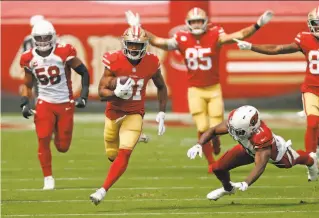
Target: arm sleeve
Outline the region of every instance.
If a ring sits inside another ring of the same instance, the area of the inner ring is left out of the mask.
[[[66,61],[68,61],[74,58],[75,56],[76,58],[77,52],[76,50],[72,45],[68,44],[67,43],[68,49],[68,54],[66,58]]]

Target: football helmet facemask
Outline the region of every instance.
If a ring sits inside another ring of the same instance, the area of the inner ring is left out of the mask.
[[[186,19],[185,21],[187,26],[191,32],[192,34],[197,35],[203,34],[206,30],[207,28],[208,19],[207,15],[205,11],[199,8],[196,7],[192,9],[187,13]]]
[[[308,26],[310,30],[310,31],[315,37],[319,37],[319,6],[317,7],[311,11],[308,15]]]
[[[53,26],[49,21],[45,20],[41,20],[37,22],[36,22],[32,29],[32,31],[31,33],[36,49],[40,51],[47,51],[56,45],[56,32]]]
[[[146,53],[146,49],[149,42],[149,38],[146,33],[141,27],[137,26],[132,26],[125,31],[122,37],[124,55],[126,55],[129,59],[133,60],[137,60],[143,58]]]

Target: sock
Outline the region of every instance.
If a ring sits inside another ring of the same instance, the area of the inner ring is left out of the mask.
[[[230,183],[230,175],[229,171],[219,170],[215,170],[214,173],[216,176],[221,182],[223,186],[226,191],[230,191],[234,188],[233,187]]]
[[[212,156],[213,150],[213,146],[212,148],[211,142],[207,142],[206,144],[202,145],[202,149],[205,156],[207,160],[209,165],[213,163],[214,161],[213,154]],[[200,138],[203,133],[199,132],[198,133],[198,139]]]
[[[307,116],[307,128],[305,136],[305,140],[306,152],[310,153],[311,152],[316,152],[317,144],[317,137],[318,131],[319,117],[314,115],[311,115]]]
[[[123,149],[119,149],[118,155],[112,164],[110,168],[106,179],[103,185],[103,188],[107,191],[121,176],[125,171],[128,165],[129,159],[132,152],[131,150]]]
[[[38,150],[38,156],[44,177],[51,176],[52,174],[52,169],[51,165],[52,159],[51,153],[50,146],[51,137],[48,137],[39,139],[38,140],[39,145]]]
[[[297,152],[300,156],[295,160],[295,165],[298,164],[302,165],[311,166],[315,163],[314,162],[313,158],[310,157],[308,153],[302,150],[298,150]]]

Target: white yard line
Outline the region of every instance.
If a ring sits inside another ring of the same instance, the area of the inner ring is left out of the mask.
[[[133,202],[131,201],[137,202],[158,201],[207,201],[207,199],[203,198],[173,198],[169,199],[155,198],[147,198],[143,199],[104,199],[103,202],[113,202],[111,203],[118,202],[124,202],[128,201]],[[89,202],[89,199],[85,200],[16,200],[2,200],[2,204],[29,203],[61,203],[65,202],[70,203],[74,203]],[[293,197],[272,198],[267,198],[263,197],[259,198],[236,198],[230,197],[232,198],[220,199],[221,200],[238,200],[242,201],[259,200],[319,200],[319,198],[309,198],[297,197],[299,198]]]
[[[319,213],[319,211],[308,211],[310,210],[304,211],[294,211],[284,210],[274,211],[268,210],[266,211],[248,211],[232,212],[228,211],[214,212],[148,212],[142,213],[144,212],[136,213],[101,213],[81,214],[82,213],[76,214],[25,214],[21,214],[5,215],[2,217],[38,217],[45,216],[43,217],[55,216],[59,217],[74,216],[86,216],[84,217],[91,216],[129,216],[127,215],[134,216],[153,216],[174,215],[204,215],[225,214],[271,214],[292,213]]]
[[[113,191],[118,190],[169,190],[176,190],[195,189],[209,189],[218,188],[215,186],[208,186],[202,187],[204,186],[199,187],[191,186],[183,186],[179,187],[132,187],[112,188]],[[289,186],[253,186],[249,188],[252,189],[292,189],[305,188],[309,188],[313,189],[315,187],[311,186],[305,186],[291,185]],[[98,187],[86,188],[79,188],[73,187],[75,188],[58,188],[55,190],[64,191],[93,191]],[[2,191],[8,191],[12,192],[12,191],[33,192],[40,192],[44,190],[40,189],[32,188],[27,188],[25,189],[2,189]]]
[[[193,177],[129,177],[124,179],[127,180],[178,180],[191,179],[204,180],[208,180],[214,178],[213,175],[209,175],[211,176]],[[76,181],[74,180],[81,181],[97,181],[103,179],[102,177],[74,177],[72,178],[55,178],[56,181]],[[15,178],[9,179],[11,178],[2,178],[2,182],[10,182],[31,181],[43,181],[43,178],[21,178],[19,179]],[[263,179],[269,179],[280,178],[278,179],[285,178],[300,178],[300,175],[291,175],[289,176],[262,176]],[[246,176],[244,175],[233,175],[230,177],[235,178],[246,178]]]

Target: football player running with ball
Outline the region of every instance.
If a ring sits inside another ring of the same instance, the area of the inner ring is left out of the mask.
[[[28,50],[21,55],[20,64],[25,71],[24,84],[22,91],[21,105],[23,117],[28,118],[33,115],[35,111],[31,109],[29,102],[32,95],[33,78],[37,78],[38,96],[36,107],[36,112],[34,119],[38,141],[38,156],[44,177],[44,190],[50,190],[55,188],[55,182],[52,173],[52,168],[51,164],[52,160],[50,145],[52,135],[54,132],[54,142],[58,151],[64,153],[68,151],[72,140],[73,124],[74,106],[81,108],[85,108],[89,92],[89,74],[87,69],[82,62],[76,55],[76,50],[69,44],[62,44],[56,43],[56,33],[54,27],[49,21],[41,20],[33,26],[31,35],[34,41],[35,47]],[[74,101],[72,91],[71,72],[71,68],[82,76],[82,86],[81,97]]]
[[[239,39],[234,39],[241,50],[251,50],[258,53],[269,55],[286,54],[298,52],[302,52],[305,56],[307,61],[306,76],[301,88],[303,104],[303,107],[307,117],[307,128],[305,136],[305,142],[306,152],[316,152],[318,141],[317,134],[319,130],[319,6],[312,10],[308,15],[308,25],[310,32],[302,32],[298,33],[293,42],[289,44],[277,45],[254,45],[248,42],[237,40]]]
[[[187,75],[188,79],[188,103],[190,112],[196,125],[199,137],[210,127],[214,126],[223,121],[224,115],[224,106],[219,76],[219,57],[221,46],[225,44],[233,43],[233,38],[237,38],[244,39],[252,35],[261,27],[269,22],[273,15],[270,11],[265,12],[257,21],[257,23],[234,33],[226,34],[223,28],[219,26],[208,28],[208,17],[205,11],[199,8],[195,7],[188,12],[185,21],[189,31],[178,31],[173,38],[167,39],[161,38],[149,33],[150,37],[150,44],[159,48],[166,50],[179,50],[184,57],[188,71]],[[215,137],[212,141],[203,145],[203,151],[208,163],[208,172],[211,172],[211,167],[214,161],[212,152],[216,155],[220,153],[220,142],[219,137]],[[134,15],[130,10],[126,14],[127,20],[130,25],[140,25],[139,14]]]
[[[142,131],[146,85],[151,78],[158,90],[159,112],[155,120],[159,123],[158,130],[158,134],[163,135],[165,131],[164,123],[167,98],[167,88],[161,73],[159,60],[157,56],[146,51],[149,40],[149,38],[145,31],[139,26],[134,26],[127,29],[123,35],[123,50],[106,53],[103,57],[103,63],[105,66],[104,74],[100,80],[99,89],[99,93],[101,100],[107,101],[104,135],[104,141],[107,157],[112,162],[107,176],[102,187],[90,196],[91,201],[96,205],[100,203],[114,183],[118,180],[125,171],[128,165],[129,159]]]
[[[301,150],[295,151],[291,146],[291,140],[286,141],[281,136],[275,135],[267,125],[260,119],[260,115],[257,109],[251,106],[243,106],[230,112],[228,120],[223,122],[216,126],[211,128],[204,133],[199,140],[198,144],[188,150],[187,155],[190,159],[194,159],[197,154],[202,155],[202,147],[206,142],[219,135],[230,134],[239,144],[229,150],[213,164],[213,172],[224,186],[211,192],[206,197],[211,200],[217,200],[223,196],[233,194],[236,188],[242,191],[246,191],[262,174],[266,167],[267,163],[271,163],[280,168],[290,168],[298,164],[308,166],[310,182],[318,179],[318,165],[315,153],[309,154]],[[255,162],[255,166],[244,182],[234,183],[231,182],[229,171],[237,167],[250,164]]]

